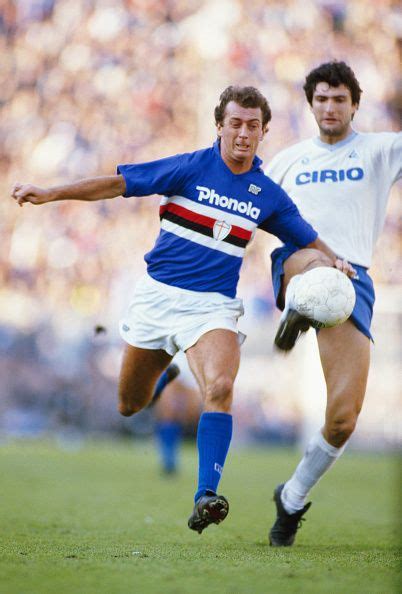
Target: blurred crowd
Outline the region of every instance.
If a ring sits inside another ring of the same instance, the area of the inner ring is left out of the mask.
[[[131,0],[0,0],[0,228],[3,245],[0,254],[0,361],[3,393],[0,405],[0,424],[14,426],[27,409],[43,406],[42,423],[62,423],[72,415],[93,428],[106,427],[114,404],[115,380],[121,348],[115,327],[135,281],[145,270],[143,255],[151,247],[158,230],[158,197],[119,199],[102,203],[58,203],[37,208],[26,205],[21,211],[8,196],[14,180],[27,181],[39,185],[57,185],[83,177],[113,174],[117,163],[146,161],[207,146],[214,140],[213,110],[221,91],[229,84],[255,84],[268,98],[274,113],[269,134],[259,153],[266,162],[277,150],[315,131],[301,88],[307,71],[325,60],[344,59],[353,67],[364,91],[355,127],[363,131],[397,130],[401,113],[401,83],[398,72],[402,43],[402,16],[396,0],[304,0]],[[245,262],[239,292],[244,297],[250,316],[249,333],[255,321],[270,328],[274,312],[268,269],[270,248],[277,244],[273,238],[256,236]],[[394,190],[380,247],[381,255],[372,267],[376,281],[395,285],[401,277],[399,220],[400,207]],[[265,385],[255,387],[258,402],[270,396]],[[114,417],[111,425],[120,431],[123,422]],[[283,423],[289,421],[289,411],[283,414]],[[97,325],[107,329],[94,332]]]

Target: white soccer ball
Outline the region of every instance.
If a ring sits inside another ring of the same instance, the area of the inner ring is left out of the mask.
[[[302,274],[295,288],[294,297],[294,306],[298,313],[316,322],[315,326],[319,328],[326,327],[332,327],[340,324],[347,320],[354,308],[356,297],[354,288],[350,279],[343,273],[335,268],[325,267],[317,267]]]

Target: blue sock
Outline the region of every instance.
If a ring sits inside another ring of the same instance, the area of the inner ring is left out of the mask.
[[[161,375],[158,380],[155,387],[153,395],[152,400],[156,400],[160,395],[166,386],[168,382],[168,377],[167,370],[165,370]]]
[[[198,424],[197,443],[199,455],[199,469],[198,488],[194,498],[196,502],[207,490],[216,493],[231,440],[232,434],[232,416],[226,413],[212,412],[204,412],[201,416]]]
[[[156,434],[159,452],[163,469],[168,473],[175,472],[177,465],[178,451],[181,440],[181,423],[174,421],[159,421],[156,426]]]
[[[167,385],[177,377],[180,373],[179,367],[175,364],[170,364],[160,376],[156,384],[150,405],[152,406],[158,399],[163,391]]]

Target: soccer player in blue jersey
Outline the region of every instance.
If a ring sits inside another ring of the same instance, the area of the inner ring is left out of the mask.
[[[184,351],[202,394],[205,406],[198,427],[199,474],[194,509],[188,523],[190,528],[200,533],[211,523],[219,523],[227,516],[229,505],[225,497],[216,493],[231,440],[232,430],[231,407],[234,381],[239,367],[240,351],[236,320],[243,314],[242,301],[235,296],[244,251],[257,227],[301,248],[306,246],[323,250],[330,264],[351,275],[353,269],[322,242],[311,225],[304,220],[286,193],[263,173],[256,151],[266,132],[271,113],[266,99],[253,87],[227,87],[214,111],[218,139],[212,147],[147,163],[117,166],[117,175],[88,179],[62,186],[45,189],[17,183],[12,195],[21,207],[26,202],[41,204],[65,199],[92,201],[114,198],[158,194],[163,196],[160,208],[161,230],[154,247],[146,256],[147,274],[137,285],[132,302],[120,324],[120,333],[126,343],[119,381],[119,412],[128,417],[149,404],[157,380],[178,350]]]
[[[360,86],[351,68],[343,62],[329,62],[311,71],[306,78],[304,90],[319,129],[318,137],[301,142],[279,153],[271,162],[266,171],[294,200],[303,216],[311,223],[325,242],[357,270],[356,278],[351,278],[356,294],[356,303],[350,319],[340,326],[319,330],[318,345],[327,388],[327,407],[323,428],[313,436],[300,463],[290,479],[276,488],[274,495],[277,511],[277,517],[268,537],[272,546],[288,546],[293,544],[300,521],[310,506],[306,499],[310,490],[343,452],[354,429],[363,403],[369,367],[371,333],[370,329],[374,300],[374,288],[368,272],[375,243],[383,225],[388,197],[392,185],[401,175],[402,135],[394,133],[358,133],[352,127],[352,120],[359,106],[361,91]],[[278,306],[284,310],[275,342],[280,349],[291,350],[300,333],[308,329],[309,325],[292,307],[293,294],[301,273],[322,263],[324,256],[310,249],[298,249],[291,241],[272,253],[273,282]]]

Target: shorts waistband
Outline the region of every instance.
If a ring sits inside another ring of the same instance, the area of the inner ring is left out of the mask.
[[[350,262],[350,263],[354,268],[358,268],[366,272],[368,271],[368,267],[364,266],[363,265]]]
[[[233,299],[222,294],[217,292],[194,291],[186,289],[172,285],[168,285],[156,280],[147,273],[140,279],[149,286],[152,286],[156,288],[160,291],[168,295],[174,296],[183,295],[187,295],[193,297],[203,297],[223,302],[234,301],[238,300],[235,298]]]

